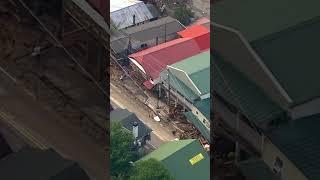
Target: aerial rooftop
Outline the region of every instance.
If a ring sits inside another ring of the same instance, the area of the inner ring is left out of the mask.
[[[166,143],[162,145],[156,150],[147,155],[139,160],[146,160],[152,158],[156,159],[164,164],[171,173],[175,178],[177,180],[190,180],[199,179],[203,180],[210,179],[210,162],[209,157],[207,153],[197,139],[190,139],[186,140],[171,141]]]

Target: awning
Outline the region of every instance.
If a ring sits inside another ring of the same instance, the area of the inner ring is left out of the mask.
[[[154,84],[152,80],[151,79],[146,81],[142,84],[149,90],[152,89],[154,86]]]

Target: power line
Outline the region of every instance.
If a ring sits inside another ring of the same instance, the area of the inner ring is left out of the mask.
[[[30,9],[23,1],[24,0],[19,0],[19,1],[27,10],[31,15],[32,17],[36,19],[36,20],[41,26],[49,35],[65,52],[72,60],[75,64],[76,63],[86,76],[90,78],[102,92],[103,94],[107,96],[107,95],[103,87],[101,87],[99,83],[92,77],[90,73],[85,70],[82,66],[73,56],[63,45],[51,32],[42,22]]]

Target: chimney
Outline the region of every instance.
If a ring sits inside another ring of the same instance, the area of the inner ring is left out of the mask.
[[[135,121],[133,124],[133,135],[136,140],[138,137],[138,131],[139,133],[138,128],[138,123]]]
[[[135,19],[136,21],[135,16],[136,15],[133,15],[133,23],[134,27],[136,24]]]

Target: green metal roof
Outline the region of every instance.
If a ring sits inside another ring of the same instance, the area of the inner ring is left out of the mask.
[[[320,140],[319,142],[320,133],[319,129],[320,125],[320,114],[312,116],[303,118],[293,121],[292,124],[285,124],[281,126],[277,129],[268,135],[272,142],[279,148],[281,152],[285,154],[288,159],[295,164],[298,169],[300,169],[309,180],[320,180]]]
[[[209,93],[210,89],[210,53],[211,52],[207,51],[194,56],[187,58],[172,65],[170,66],[183,71],[187,74],[182,74],[182,76],[185,75],[189,76],[189,77],[198,89],[200,90],[201,94],[204,94]],[[190,89],[193,89],[189,83],[188,82],[187,83],[185,78],[180,76],[179,74],[175,74],[178,78],[182,80]]]
[[[219,24],[231,27],[240,31],[249,41],[253,41],[261,38],[271,34],[279,32],[283,30],[319,16],[320,14],[319,8],[320,6],[320,1],[316,0],[303,1],[299,0],[270,0],[266,1],[248,0],[237,1],[231,0],[223,0],[214,3],[214,12],[213,21]]]
[[[200,122],[201,120],[196,117],[192,112],[185,112],[184,114],[188,120],[192,122],[192,123],[200,132],[204,137],[206,140],[210,142],[211,138],[210,137],[210,131]]]
[[[179,79],[171,73],[166,70],[165,70],[161,72],[160,76],[167,84],[168,80],[170,84],[170,87],[175,89],[176,90],[183,96],[188,100],[191,102],[194,102],[199,96],[187,86]]]
[[[262,161],[264,160],[256,159],[252,159],[245,161],[241,162],[240,161],[238,165],[242,173],[246,178],[246,180],[280,180],[280,178],[276,176],[268,166]]]
[[[281,108],[275,103],[257,86],[253,83],[244,75],[240,72],[235,69],[232,65],[226,62],[220,58],[214,56],[214,83],[215,91],[228,102],[233,105],[237,107],[246,115],[248,119],[252,121],[258,126],[260,126],[276,118],[283,112]]]
[[[194,139],[190,139],[186,140],[170,141],[162,145],[157,149],[138,161],[145,160],[152,158],[156,159],[162,162],[170,172],[174,176],[176,180],[195,180],[193,179],[210,180],[210,162],[209,157],[198,140]],[[200,152],[204,158],[196,163],[192,165],[189,160],[199,154]]]
[[[316,80],[320,75],[320,71],[318,71],[320,54],[318,52],[318,43],[320,40],[320,12],[318,7],[320,7],[320,1],[316,0],[311,0],[307,2],[296,0],[274,0],[261,2],[253,0],[236,1],[228,0],[224,0],[215,3],[215,11],[214,22],[239,30],[250,43],[252,47],[261,58],[264,63],[271,72],[293,101],[293,105],[302,103],[320,96],[320,85]]]
[[[262,59],[263,61],[279,82],[283,87],[294,102],[294,104],[298,104],[316,97],[320,97],[320,84],[318,81],[320,74],[319,68],[320,64],[319,41],[320,43],[320,18],[319,18],[302,25],[293,30],[288,30],[280,35],[276,35],[251,44],[252,46]]]
[[[210,52],[208,51],[201,53],[191,57],[187,58],[172,65],[173,67],[184,70],[187,74],[191,74],[196,73],[204,69],[210,68]]]

